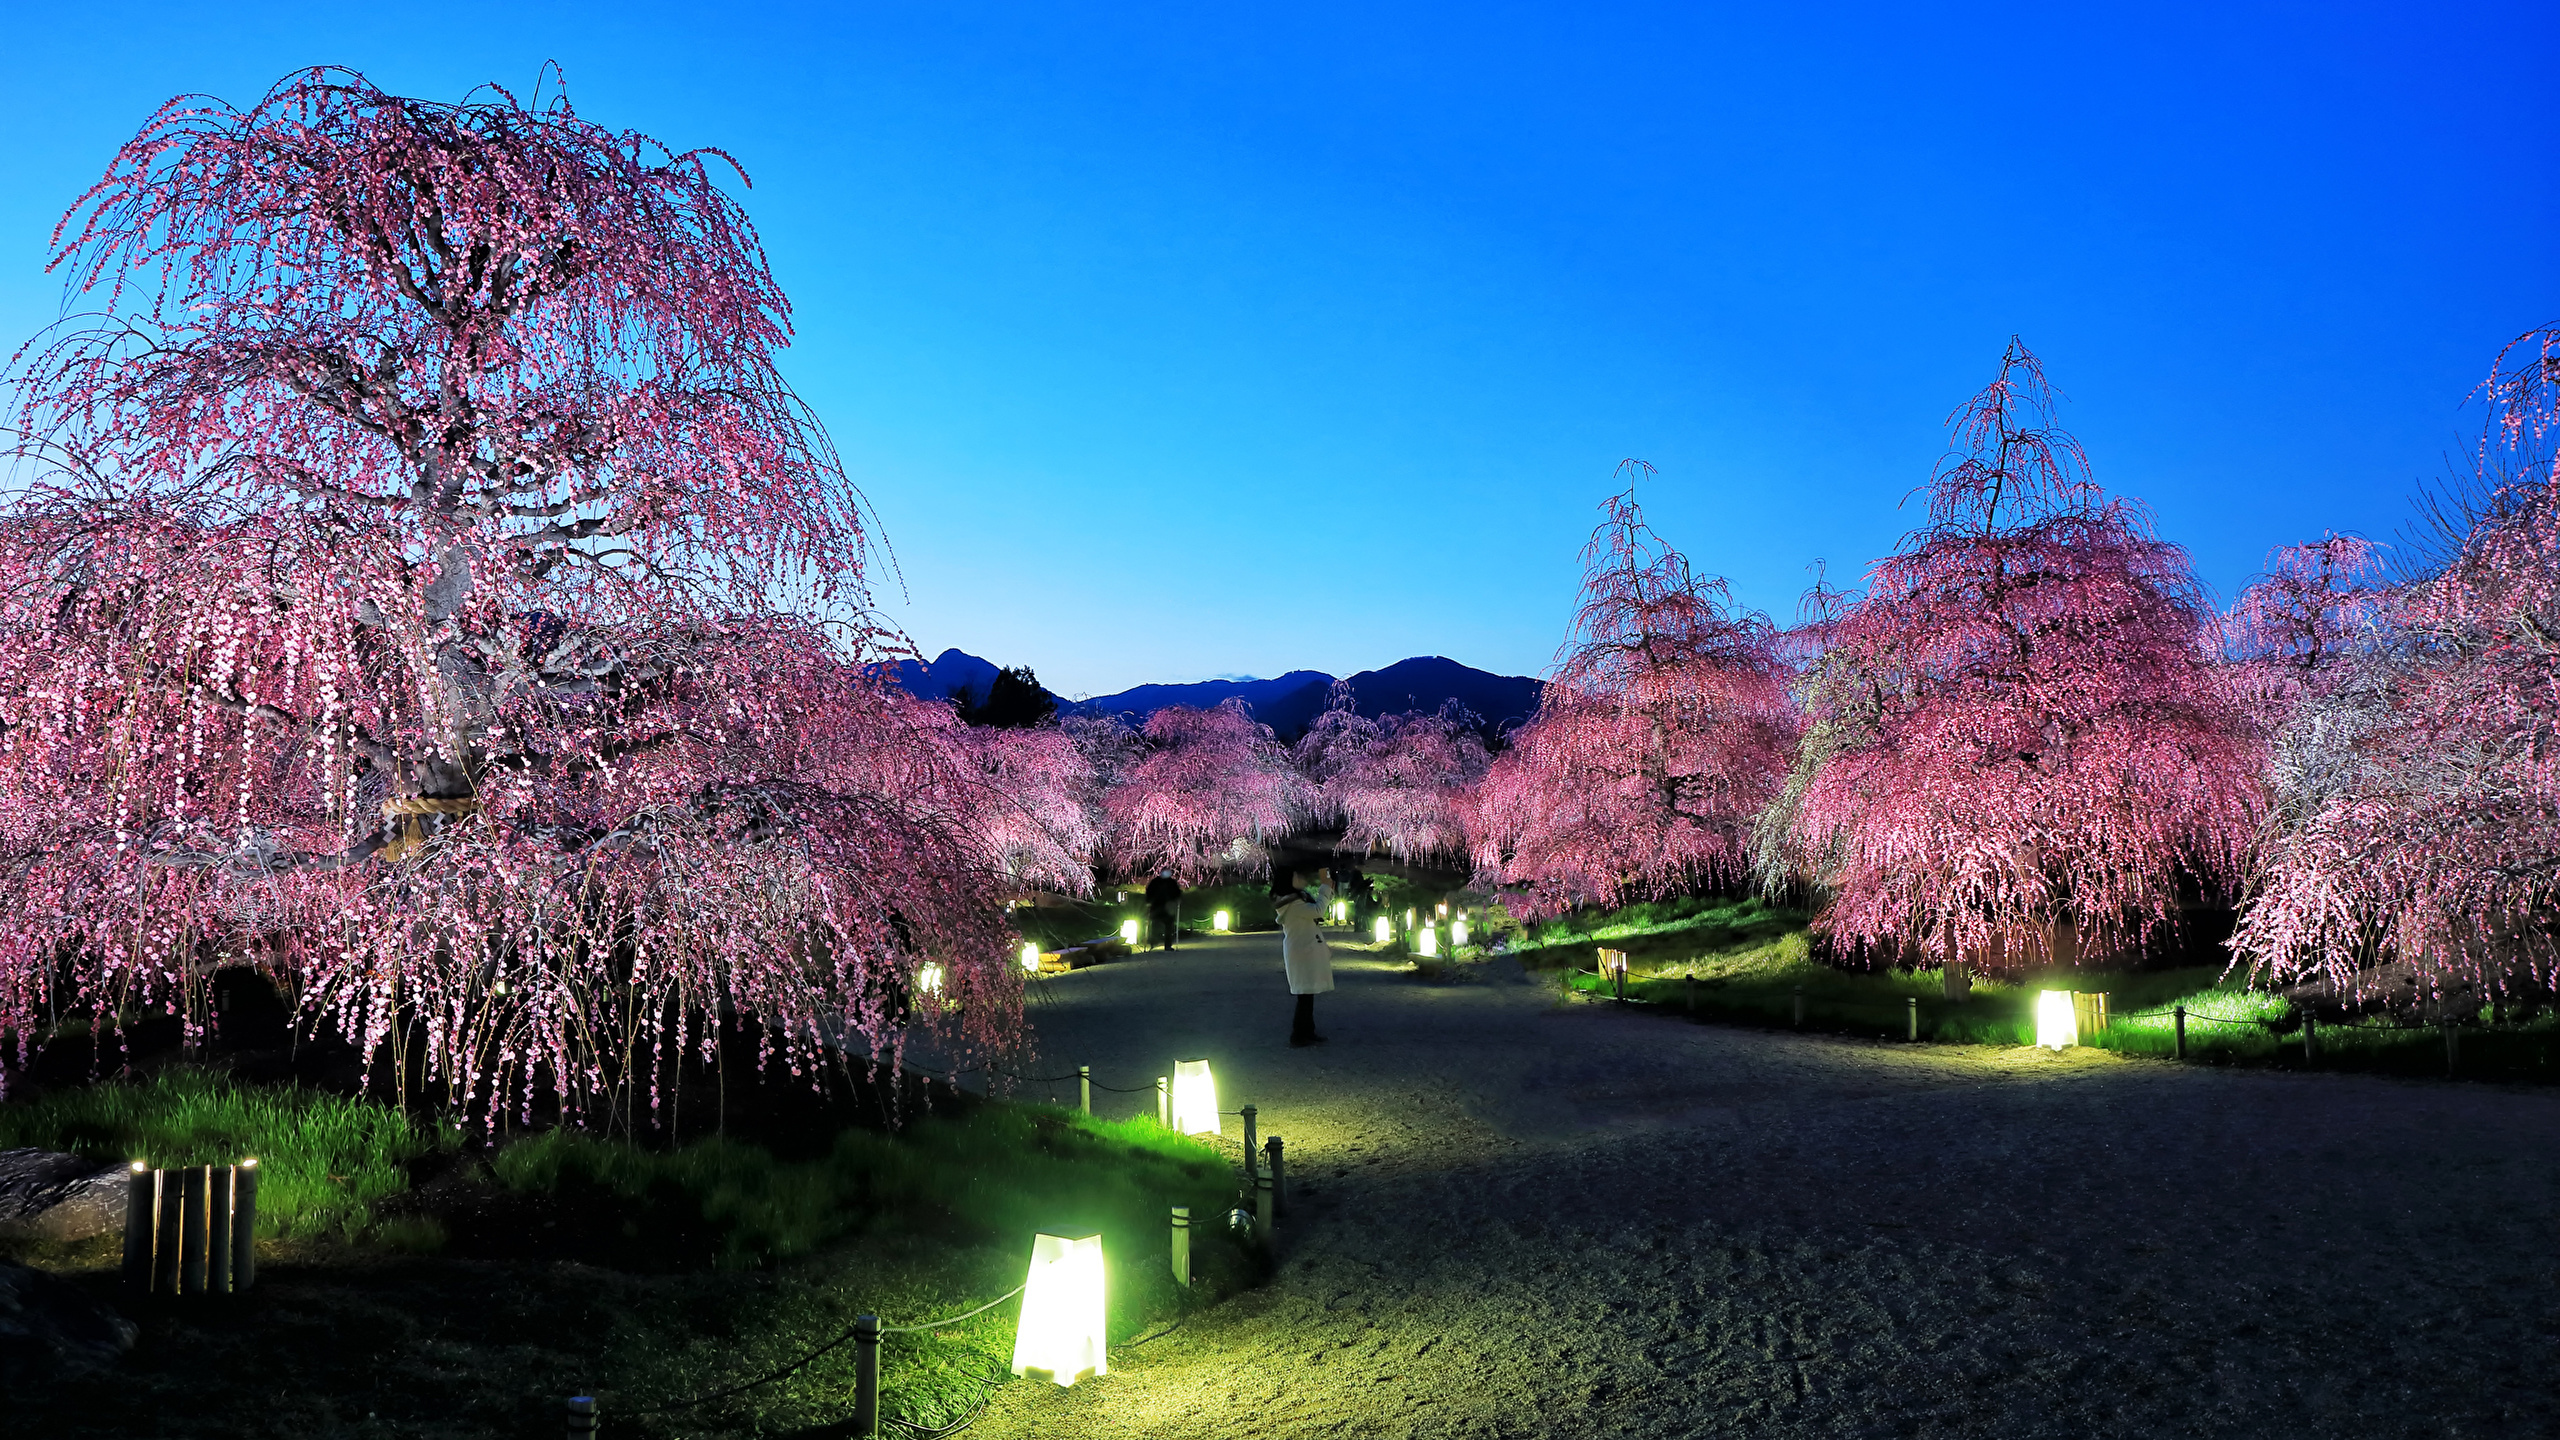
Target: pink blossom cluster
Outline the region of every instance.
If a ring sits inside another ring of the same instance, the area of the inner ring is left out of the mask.
[[[1473,803],[1490,761],[1478,723],[1452,701],[1439,712],[1366,717],[1356,711],[1348,682],[1336,681],[1327,711],[1318,716],[1297,746],[1297,761],[1315,786],[1316,802],[1327,818],[1344,824],[1343,847],[1366,854],[1384,853],[1406,863],[1464,856]]]
[[[2417,996],[2504,991],[2524,980],[2548,987],[2560,962],[2560,593],[2559,330],[2527,334],[2501,356],[2484,391],[2492,413],[2473,484],[2441,511],[2443,560],[2391,587],[2365,588],[2366,552],[2297,556],[2266,583],[2263,607],[2306,618],[2290,628],[2314,637],[2269,650],[2257,667],[2288,669],[2293,703],[2276,731],[2275,814],[2233,945],[2236,955],[2282,981],[2317,980],[2338,991]]]
[[[17,491],[0,517],[0,1023],[24,1047],[51,1013],[177,1007],[219,965],[265,966],[303,1009],[370,1047],[409,1046],[457,1100],[482,1108],[650,1091],[721,1015],[753,1017],[796,1069],[846,1037],[894,1049],[919,965],[938,961],[961,1044],[997,1044],[1018,1024],[1020,991],[999,909],[1008,887],[1086,841],[1019,824],[1016,781],[1047,763],[960,738],[874,678],[897,639],[868,623],[859,504],[818,427],[774,368],[788,313],[742,210],[715,182],[712,152],[677,153],[496,91],[453,106],[390,97],[343,71],[297,74],[246,111],[192,99],[163,108],[66,219],[56,263],[105,313],[67,320],[14,360]]]
[[[1472,810],[1471,846],[1484,882],[1512,890],[1514,910],[1539,915],[1582,904],[1610,905],[1695,886],[1736,883],[1748,874],[1751,825],[1776,796],[1800,726],[1771,622],[1733,604],[1722,579],[1702,579],[1645,524],[1631,487],[1612,500],[1586,551],[1580,613],[1536,714],[1488,769]],[[1651,469],[1631,461],[1620,476],[1629,481]]]

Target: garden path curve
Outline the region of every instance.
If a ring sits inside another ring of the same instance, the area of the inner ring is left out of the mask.
[[[1150,1086],[1176,1056],[1212,1056],[1227,1106],[1250,1100],[1287,1143],[1296,1194],[1274,1280],[1113,1357],[1114,1374],[1073,1388],[1005,1386],[977,1433],[1036,1437],[2137,1435],[2516,1436],[2560,1433],[2559,1094],[2531,1089],[2181,1066],[2096,1052],[1909,1046],[1688,1023],[1558,996],[1514,969],[1474,983],[1430,984],[1349,953],[1318,1013],[1328,1045],[1293,1051],[1274,935],[1221,938],[1041,982],[1034,1075],[1090,1064],[1105,1084]],[[1105,1116],[1153,1108],[1152,1093],[1096,1096]]]

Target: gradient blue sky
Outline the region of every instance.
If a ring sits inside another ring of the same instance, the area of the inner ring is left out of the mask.
[[[344,63],[391,89],[445,99],[561,61],[581,112],[604,123],[734,152],[757,182],[746,199],[798,313],[789,373],[825,419],[885,525],[904,578],[880,576],[882,607],[919,642],[1030,665],[1064,693],[1308,666],[1344,674],[1420,652],[1534,674],[1562,637],[1583,540],[1622,456],[1660,467],[1643,503],[1666,538],[1784,620],[1818,557],[1850,579],[1916,522],[1903,500],[1941,453],[1946,412],[1987,378],[2013,330],[2045,357],[2103,484],[2144,499],[2225,598],[2280,544],[2334,528],[2390,538],[2478,424],[2463,402],[2504,340],[2560,317],[2560,7],[2540,3],[2131,6],[1216,6],[455,7],[8,5],[0,36],[0,336],[23,337],[56,312],[60,288],[41,272],[49,225],[154,105],[187,90],[248,102],[292,67]]]

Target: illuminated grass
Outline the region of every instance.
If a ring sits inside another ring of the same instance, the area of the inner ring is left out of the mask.
[[[1630,953],[1629,999],[1698,1019],[1792,1028],[1800,990],[1804,1030],[1905,1040],[1915,1000],[1923,1042],[2020,1046],[2034,1043],[2033,1001],[2044,988],[2108,993],[2112,1026],[2081,1044],[2128,1054],[2169,1057],[2176,1051],[2174,1006],[2188,1009],[2187,1059],[2192,1063],[2313,1068],[2438,1077],[2447,1072],[2442,1032],[2404,1016],[2320,1021],[2315,1055],[2306,1061],[2300,1040],[2304,1017],[2282,996],[2225,983],[2217,967],[2194,967],[2134,972],[2057,969],[2004,979],[1977,978],[1967,1001],[1948,1001],[1940,971],[1850,971],[1814,961],[1803,915],[1746,902],[1689,900],[1555,923],[1532,930],[1521,957],[1534,967],[1554,967],[1565,990],[1609,996],[1615,988],[1590,971],[1601,943]],[[2465,1017],[2457,1072],[2467,1078],[2560,1082],[2560,1013],[2534,1012],[2491,1027],[2485,1012]]]
[[[440,1146],[428,1129],[381,1105],[298,1088],[248,1087],[196,1071],[173,1069],[147,1079],[58,1091],[31,1102],[0,1105],[0,1148],[27,1146],[74,1153],[102,1161],[144,1159],[162,1168],[234,1163],[252,1154],[260,1160],[259,1230],[274,1239],[350,1239],[371,1223],[375,1205],[407,1189],[409,1164]]]

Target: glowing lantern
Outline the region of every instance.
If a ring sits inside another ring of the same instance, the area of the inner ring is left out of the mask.
[[[1376,918],[1373,927],[1374,943],[1384,945],[1390,942],[1393,932],[1393,925],[1390,918],[1382,915]]]
[[[1435,912],[1437,916],[1444,918],[1449,914],[1449,907],[1445,901],[1443,902],[1438,902],[1435,907]]]
[[[1451,938],[1454,946],[1465,946],[1469,939],[1469,929],[1466,919],[1462,917],[1451,922]]]
[[[1338,899],[1334,903],[1333,909],[1334,919],[1338,925],[1347,925],[1349,921],[1349,901]]]
[[[1419,952],[1422,956],[1430,957],[1438,955],[1437,932],[1436,926],[1426,925],[1419,929]]]
[[[927,962],[919,972],[916,985],[917,992],[926,995],[940,995],[943,986],[944,974],[943,968],[939,963]]]
[[[1417,913],[1414,909],[1409,907],[1405,916],[1405,926],[1410,931],[1417,923]]]
[[[1219,933],[1226,933],[1231,929],[1232,916],[1230,911],[1223,909],[1214,912],[1212,923],[1212,930]]]
[[[2072,992],[2045,990],[2039,992],[2035,1006],[2036,1044],[2058,1051],[2077,1044],[2077,1022]]]
[[[1207,1059],[1177,1061],[1172,1079],[1171,1127],[1180,1134],[1220,1134],[1221,1122],[1215,1081]]]
[[[1022,968],[1027,972],[1037,973],[1040,965],[1040,951],[1036,942],[1025,942],[1021,948],[1019,959]]]
[[[1140,922],[1134,918],[1124,919],[1119,928],[1119,934],[1122,941],[1134,949],[1138,944],[1140,935]]]
[[[1066,1387],[1085,1377],[1108,1374],[1105,1330],[1105,1270],[1101,1236],[1067,1237],[1036,1235],[1024,1290],[1011,1369],[1014,1375],[1040,1375]]]

